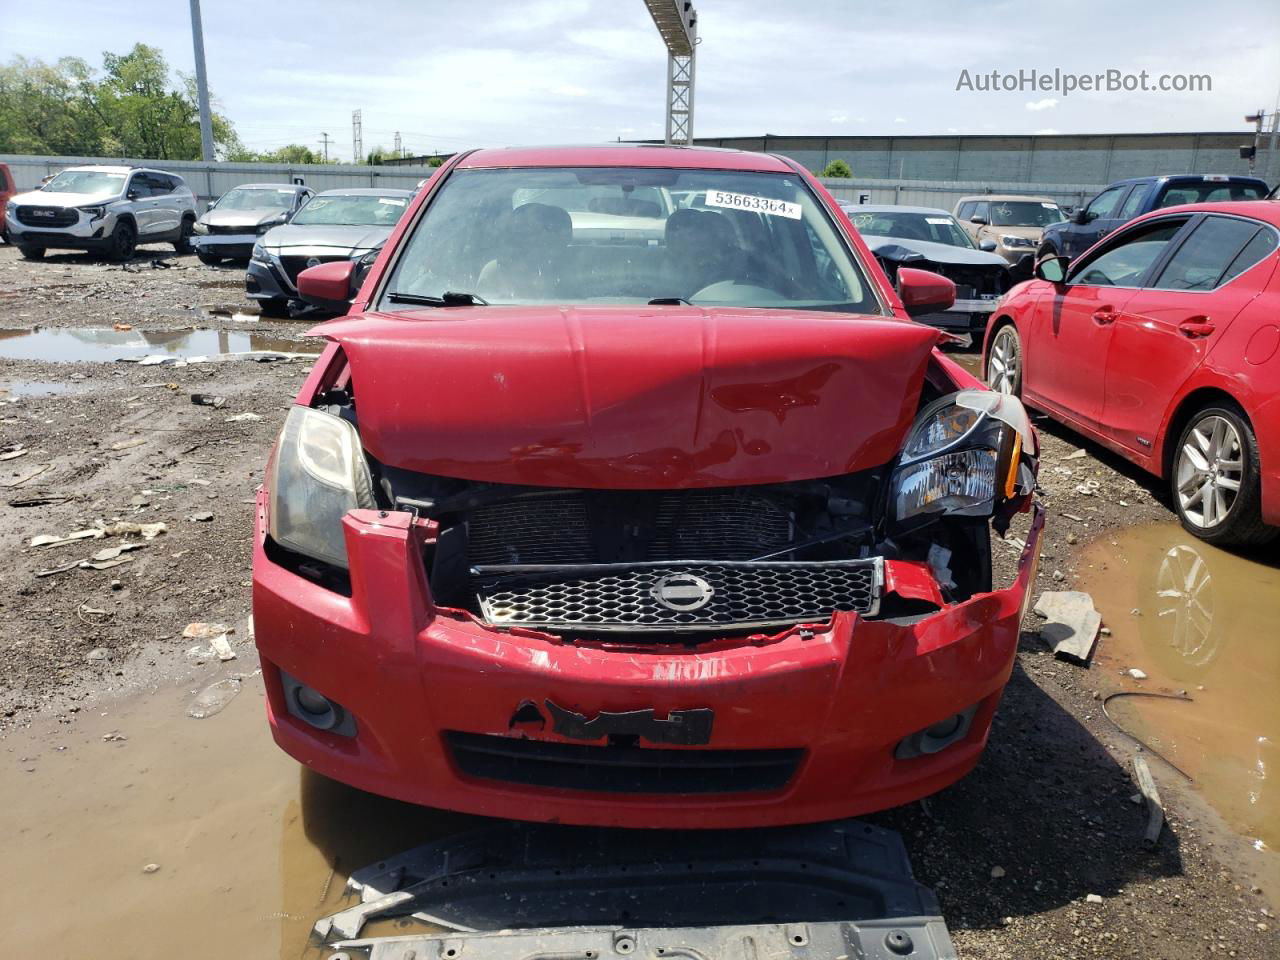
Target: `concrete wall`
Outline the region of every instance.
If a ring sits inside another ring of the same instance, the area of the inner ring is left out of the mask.
[[[984,180],[1051,185],[1104,184],[1130,177],[1177,173],[1248,174],[1248,164],[1238,156],[1239,147],[1252,142],[1252,132],[1171,134],[905,137],[789,137],[697,138],[697,144],[785,154],[817,173],[833,159],[845,159],[859,178],[972,182]],[[1269,151],[1270,135],[1261,137],[1255,174],[1273,184],[1280,176],[1280,151]]]
[[[1098,193],[1105,184],[1063,184],[1040,186],[1014,181],[937,181],[860,178],[820,178],[821,182],[837,200],[857,203],[863,195],[870,195],[866,202],[878,204],[898,204],[939,208],[950,212],[961,197],[988,193],[1026,195],[1048,197],[1065,206],[1076,206]]]
[[[302,177],[307,186],[319,191],[343,187],[387,187],[413,190],[420,181],[435,172],[435,168],[398,166],[308,165],[187,161],[153,161],[142,159],[28,156],[24,155],[0,155],[0,161],[9,165],[18,191],[38,187],[42,178],[70,166],[86,164],[130,164],[164,170],[181,176],[202,201],[207,201],[224,193],[236,185],[251,182],[270,182],[291,183],[295,177]]]

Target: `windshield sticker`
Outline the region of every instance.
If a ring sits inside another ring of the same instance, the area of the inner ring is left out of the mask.
[[[400,207],[404,207],[407,201],[400,199],[378,197],[378,203]]]
[[[800,204],[777,199],[711,189],[706,192],[706,205],[731,209],[756,212],[772,215],[777,215],[798,220],[802,218],[802,208]]]
[[[1050,210],[1054,210],[1058,209],[1057,205],[1053,203],[1041,202],[1041,206],[1046,209]]]
[[[926,222],[935,225],[950,225],[951,222],[949,218],[933,217],[926,217]]]

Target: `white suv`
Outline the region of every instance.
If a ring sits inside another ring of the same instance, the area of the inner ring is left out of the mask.
[[[48,248],[82,249],[101,252],[114,260],[129,260],[138,244],[171,243],[179,253],[190,252],[189,240],[196,219],[195,197],[180,176],[156,170],[123,166],[91,166],[68,167],[33,191],[10,197],[4,222],[10,240],[27,260],[41,258]]]

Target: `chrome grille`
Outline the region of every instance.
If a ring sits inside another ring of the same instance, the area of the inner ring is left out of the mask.
[[[307,256],[295,255],[283,255],[279,259],[290,282],[296,284],[297,276],[302,270],[307,269],[309,260],[316,260],[318,264],[349,259],[349,257],[342,255]]]
[[[761,627],[825,621],[836,611],[852,611],[871,616],[877,613],[883,580],[881,558],[815,562],[668,562],[625,564],[482,566],[472,568],[472,581],[481,614],[490,624],[563,630],[622,631],[631,632]]]

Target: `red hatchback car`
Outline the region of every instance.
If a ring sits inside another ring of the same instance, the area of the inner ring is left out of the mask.
[[[804,169],[781,157],[703,149],[610,147],[476,151],[453,158],[417,196],[357,292],[349,261],[320,265],[299,275],[307,299],[353,304],[350,315],[316,328],[329,342],[289,413],[258,500],[254,582],[255,623],[275,741],[311,769],[370,791],[425,805],[518,819],[643,827],[738,827],[831,819],[901,804],[948,786],[976,764],[1010,671],[1034,573],[1042,516],[1036,506],[1016,578],[993,590],[990,534],[1033,505],[1037,440],[1017,399],[989,391],[934,348],[940,334],[907,316],[944,308],[955,296],[949,280],[903,269],[896,294],[836,203]]]
[[[1168,481],[1173,504],[1186,530],[1214,544],[1262,543],[1280,534],[1280,436],[1280,201],[1263,200],[1170,207],[1134,220],[1071,262],[1055,257],[1040,261],[1036,278],[1010,291],[993,316],[984,348],[986,379],[993,388],[1021,396],[1027,402]]]

